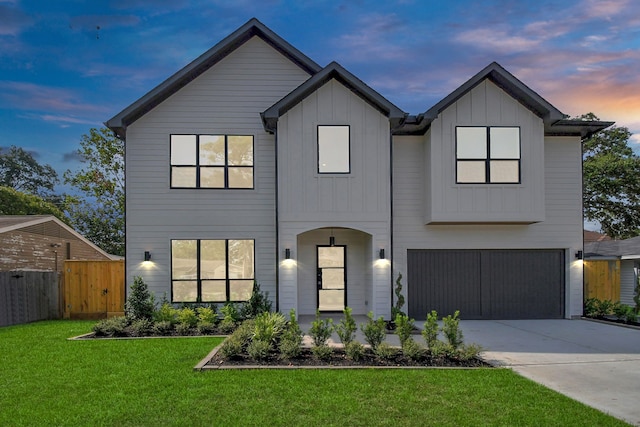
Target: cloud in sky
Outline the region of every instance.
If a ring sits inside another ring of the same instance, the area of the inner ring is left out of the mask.
[[[24,28],[32,24],[33,20],[24,12],[14,7],[15,2],[0,2],[0,36],[15,36],[22,32]]]
[[[81,102],[73,90],[45,86],[32,83],[12,81],[0,81],[0,98],[7,103],[6,105],[14,109],[44,111],[48,110],[55,111],[103,111],[103,107]]]

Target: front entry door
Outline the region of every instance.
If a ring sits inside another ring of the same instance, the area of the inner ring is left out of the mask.
[[[318,308],[321,311],[343,311],[346,305],[346,246],[343,245],[339,246],[317,246],[317,282],[318,298],[317,296]]]

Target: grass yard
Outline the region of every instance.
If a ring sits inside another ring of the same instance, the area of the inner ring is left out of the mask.
[[[502,425],[507,426],[587,426],[622,426],[626,424],[503,369],[453,370],[277,370],[193,372],[192,367],[221,340],[213,338],[152,339],[112,341],[67,341],[66,338],[88,332],[94,322],[78,321],[48,321],[25,325],[0,328],[0,426],[63,426],[148,426],[186,425],[193,426],[278,425],[423,426],[427,425],[450,426]]]

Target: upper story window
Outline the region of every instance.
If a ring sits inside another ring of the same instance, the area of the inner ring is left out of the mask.
[[[171,135],[170,140],[171,188],[209,188],[250,189],[254,188],[254,147],[253,136],[239,135]]]
[[[349,126],[343,125],[336,126],[334,125],[318,125],[318,173],[350,173],[350,130]]]
[[[456,127],[456,183],[520,183],[520,163],[521,159],[520,142],[520,129],[516,127]]]

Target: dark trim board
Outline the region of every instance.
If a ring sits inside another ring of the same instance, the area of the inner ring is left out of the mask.
[[[407,299],[409,316],[423,320],[428,312],[435,309],[441,317],[460,309],[460,317],[464,319],[547,319],[564,317],[565,269],[565,254],[563,249],[539,250],[419,250],[409,249],[407,253],[408,277]]]

